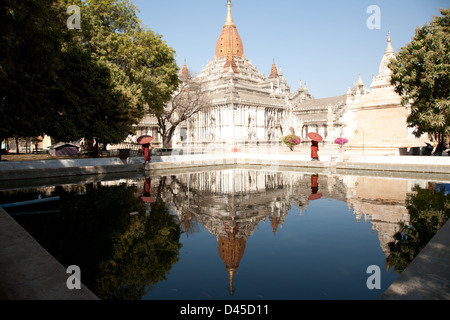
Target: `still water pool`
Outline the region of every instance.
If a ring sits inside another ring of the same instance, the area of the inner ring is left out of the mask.
[[[82,282],[101,299],[141,300],[293,300],[378,299],[429,240],[430,235],[424,228],[437,230],[447,219],[449,195],[445,190],[447,181],[427,178],[384,177],[318,173],[301,171],[270,171],[254,168],[203,170],[174,174],[152,174],[145,176],[106,178],[94,182],[62,183],[41,186],[4,188],[0,193],[0,204],[20,203],[4,207],[41,245],[66,267],[76,265],[80,267]],[[30,205],[23,201],[39,200]],[[380,272],[370,271],[373,266]]]

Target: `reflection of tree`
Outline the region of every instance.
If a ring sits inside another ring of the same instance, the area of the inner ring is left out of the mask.
[[[101,299],[140,299],[159,281],[164,280],[172,265],[178,260],[180,231],[164,202],[160,198],[152,204],[150,216],[146,214],[146,207],[136,195],[136,187],[121,186],[89,188],[85,195],[70,193],[61,194],[62,204],[61,215],[48,216],[42,227],[48,229],[46,233],[39,232],[40,225],[33,225],[39,235],[38,241],[65,266],[74,264],[80,266],[82,282]],[[49,221],[55,230],[49,230],[48,225]],[[129,214],[136,211],[136,215]]]
[[[179,180],[177,176],[164,176],[160,178],[158,190],[158,197],[162,197],[167,202],[172,204],[172,209],[176,212],[179,223],[179,226],[182,232],[186,233],[187,238],[191,234],[201,231],[200,230],[199,222],[194,214],[190,210],[188,204],[190,199],[199,199],[200,195],[196,190],[189,190],[187,185]]]
[[[444,191],[437,192],[433,189],[424,189],[417,186],[413,189],[414,193],[409,195],[406,203],[410,216],[410,225],[402,223],[399,231],[395,236],[395,241],[389,244],[390,250],[390,254],[387,259],[387,263],[388,267],[394,267],[397,271],[402,272],[412,261],[428,243],[431,239],[445,223],[448,219],[450,215],[450,195],[445,195]]]

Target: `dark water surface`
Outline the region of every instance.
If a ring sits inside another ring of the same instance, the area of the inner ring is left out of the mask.
[[[12,205],[5,208],[38,242],[66,267],[76,265],[80,267],[82,282],[102,299],[141,300],[229,300],[378,299],[448,218],[448,182],[441,180],[327,174],[296,171],[271,171],[233,168],[222,170],[199,171],[172,175],[157,175],[117,178],[85,183],[56,183],[52,186],[3,188],[0,192],[0,204],[22,203],[16,207]],[[27,205],[22,201],[47,199],[51,201]],[[370,266],[380,269],[374,273]]]

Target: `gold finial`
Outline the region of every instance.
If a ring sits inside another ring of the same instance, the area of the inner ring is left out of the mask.
[[[387,47],[385,53],[392,53],[394,51],[392,47],[390,33],[391,33],[390,31],[388,32]]]
[[[227,26],[235,26],[232,16],[231,11],[231,0],[228,0],[227,5],[228,10],[226,19],[225,24]]]
[[[233,279],[236,272],[236,269],[234,268],[227,268],[229,277],[229,289],[230,295],[234,295],[235,289],[233,285]]]

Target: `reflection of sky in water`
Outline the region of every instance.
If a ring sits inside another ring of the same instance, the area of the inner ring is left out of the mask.
[[[228,275],[224,263],[219,257],[216,237],[203,229],[199,232],[182,236],[183,247],[180,252],[180,260],[171,270],[167,281],[158,283],[146,299],[266,299],[270,300],[283,299],[377,299],[381,294],[396,278],[398,274],[384,269],[385,261],[376,230],[372,235],[372,227],[369,221],[356,221],[354,215],[349,210],[345,202],[325,198],[314,201],[300,217],[299,207],[293,205],[281,229],[277,229],[275,235],[269,220],[259,224],[259,228],[247,240],[244,254],[234,278],[234,295],[230,297]],[[366,286],[366,280],[370,275],[366,273],[367,267],[374,264],[381,267],[382,290],[369,290]]]
[[[443,190],[446,195],[450,193],[450,184],[437,184],[436,186],[436,190],[439,191]]]

